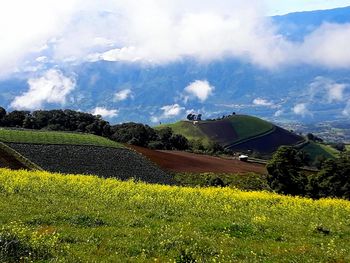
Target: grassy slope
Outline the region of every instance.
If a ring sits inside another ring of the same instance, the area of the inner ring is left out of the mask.
[[[4,142],[13,143],[19,143],[42,144],[58,144],[81,145],[89,145],[110,147],[119,148],[123,147],[123,146],[115,142],[108,139],[102,137],[89,134],[84,134],[64,132],[47,131],[23,130],[14,130],[0,129],[0,141]]]
[[[326,200],[314,201],[307,199],[287,197],[269,193],[245,192],[230,189],[198,188],[186,188],[152,185],[130,182],[122,182],[111,179],[107,180],[85,176],[65,176],[40,172],[11,171],[0,169],[0,225],[9,226],[11,221],[22,222],[27,229],[45,236],[58,235],[58,243],[53,242],[52,257],[58,257],[64,262],[161,262],[167,262],[182,258],[182,262],[190,262],[189,259],[196,259],[200,262],[275,262],[350,262],[350,202],[339,200]]]
[[[347,152],[348,151],[350,151],[350,145],[346,145]]]
[[[327,158],[334,158],[338,156],[339,154],[337,151],[329,146],[320,144],[314,142],[310,142],[305,146],[301,149],[303,150],[309,154],[311,158],[311,160],[315,160],[317,156],[322,155]]]
[[[274,126],[270,123],[261,119],[252,116],[242,115],[235,115],[237,116],[232,116],[226,119],[231,122],[231,123],[238,135],[239,136],[238,141],[247,139],[267,132],[272,130]]]
[[[193,123],[192,122],[184,121],[180,121],[172,124],[164,124],[156,127],[156,129],[160,129],[166,127],[170,127],[173,131],[176,134],[180,134],[184,136],[189,140],[198,140],[202,142],[203,144],[207,145],[209,142],[209,138],[199,129],[197,125],[193,125]]]

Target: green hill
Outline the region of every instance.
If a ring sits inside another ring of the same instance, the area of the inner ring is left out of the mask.
[[[280,145],[295,145],[304,142],[304,138],[256,117],[245,115],[232,115],[225,118],[218,120],[201,121],[197,122],[183,121],[173,124],[160,126],[157,128],[165,127],[169,127],[173,129],[174,133],[178,133],[183,135],[189,140],[197,139],[205,143],[212,141],[218,143],[224,147],[236,151],[244,151],[255,152],[268,155],[274,152]]]
[[[198,140],[207,146],[209,142],[214,142],[218,143],[227,149],[240,152],[254,153],[263,157],[268,158],[282,145],[296,146],[306,151],[314,162],[318,155],[322,155],[327,158],[334,158],[338,154],[328,146],[311,142],[309,144],[303,137],[256,117],[245,115],[232,115],[220,120],[201,121],[197,122],[187,121],[182,121],[172,124],[167,124],[159,126],[156,128],[168,127],[172,128],[175,133],[181,134],[189,140]]]
[[[315,201],[309,199],[288,197],[266,192],[244,192],[228,188],[186,188],[144,184],[132,182],[123,182],[113,179],[102,179],[95,177],[52,174],[41,172],[11,171],[0,168],[0,257],[2,262],[82,262],[350,262],[350,202],[330,199]]]
[[[272,132],[275,127],[270,123],[252,116],[242,115],[233,115],[221,120],[196,122],[195,124],[191,121],[181,121],[174,124],[169,124],[158,126],[158,128],[165,127],[169,127],[173,129],[174,133],[182,134],[189,140],[199,140],[206,144],[210,141],[215,141],[225,146],[235,143],[267,133]]]
[[[111,140],[102,137],[89,134],[66,132],[47,131],[29,130],[24,130],[6,129],[0,128],[0,141],[6,143],[15,143],[38,144],[49,144],[56,145],[54,144],[65,145],[85,145],[98,146],[118,148],[124,147],[120,144]]]
[[[302,149],[303,150],[309,154],[311,159],[314,160],[319,156],[321,155],[325,157],[326,158],[335,158],[339,156],[339,151],[338,151],[331,147],[327,145],[322,144],[313,142],[309,142],[309,143],[305,145]]]

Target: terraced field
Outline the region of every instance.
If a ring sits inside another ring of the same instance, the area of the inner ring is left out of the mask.
[[[235,151],[247,151],[252,150],[264,154],[271,154],[275,151],[282,145],[295,145],[304,141],[302,137],[283,129],[279,127],[276,127],[273,132],[247,140],[243,142],[231,145],[228,148]]]
[[[31,131],[27,130],[0,130],[0,142],[3,142],[15,152],[5,155],[0,149],[0,166],[14,168],[12,169],[39,167],[47,171],[67,174],[71,173],[76,174],[91,174],[106,178],[114,177],[124,180],[132,179],[139,180],[150,183],[167,184],[174,184],[173,178],[139,153],[126,148],[122,145],[102,137],[75,133]]]
[[[51,174],[44,172],[13,171],[0,169],[0,262],[247,262],[350,262],[350,201],[327,199],[315,201],[309,199],[288,197],[266,192],[244,192],[228,188],[196,188],[164,186],[97,178],[98,177]]]
[[[80,174],[95,175],[106,178],[118,178],[123,180],[134,179],[150,183],[167,184],[174,184],[172,177],[164,172],[154,164],[140,154],[125,148],[113,148],[83,145],[40,145],[20,144],[10,143],[9,146],[47,171],[68,174]]]

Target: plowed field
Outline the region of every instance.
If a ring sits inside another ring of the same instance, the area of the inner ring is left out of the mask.
[[[128,146],[149,158],[153,162],[157,164],[162,168],[169,171],[176,172],[185,172],[202,173],[206,172],[223,173],[242,173],[253,172],[261,174],[267,173],[264,165],[248,163],[242,162],[238,160],[229,159],[225,159],[217,157],[209,156],[177,151],[157,151],[135,146]]]

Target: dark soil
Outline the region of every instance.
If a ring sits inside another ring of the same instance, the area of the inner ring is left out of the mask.
[[[222,145],[225,145],[231,143],[239,138],[234,128],[230,122],[225,120],[220,120],[222,121],[217,121],[213,123],[211,122],[198,124],[201,131],[205,134],[212,140]]]
[[[8,143],[8,145],[33,162],[37,164],[45,170],[52,172],[58,172],[66,174],[89,174],[107,178],[112,177],[124,180],[133,178],[139,180],[150,183],[167,184],[174,184],[173,178],[164,172],[140,154],[134,151],[127,149],[108,148],[104,147],[90,146],[56,145],[46,145],[24,144]]]
[[[265,165],[242,162],[238,160],[232,159],[226,159],[212,156],[195,154],[186,152],[174,151],[157,151],[135,146],[128,146],[148,157],[152,161],[157,164],[164,169],[172,172],[189,173],[203,173],[207,172],[218,173],[238,173],[242,174],[252,172],[259,174],[266,174]]]
[[[285,145],[294,145],[299,143],[304,140],[302,137],[288,131],[277,126],[275,131],[264,136],[254,139],[229,147],[232,151],[246,151],[250,150],[261,153],[266,154],[271,154],[277,150],[280,146]]]

